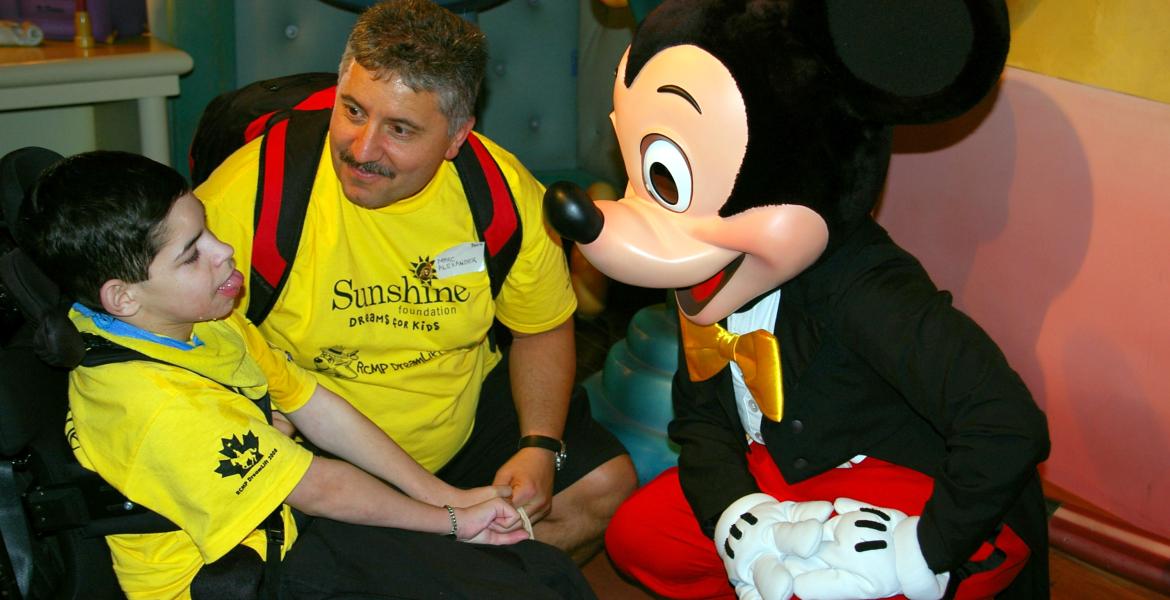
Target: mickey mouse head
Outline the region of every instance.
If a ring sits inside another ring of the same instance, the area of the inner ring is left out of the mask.
[[[548,220],[562,236],[578,241],[582,252],[599,270],[618,280],[645,287],[676,288],[680,310],[700,325],[717,322],[755,298],[822,262],[870,211],[878,200],[889,162],[892,125],[938,121],[963,113],[981,99],[996,82],[1006,59],[1009,31],[1006,9],[1001,0],[666,0],[644,20],[618,67],[612,118],[629,181],[624,199],[594,203],[577,187],[562,183],[551,185],[544,202]]]

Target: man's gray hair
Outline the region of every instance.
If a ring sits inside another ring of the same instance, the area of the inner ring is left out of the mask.
[[[348,39],[339,69],[342,76],[353,61],[372,72],[376,78],[399,77],[404,84],[416,91],[429,91],[437,94],[440,110],[448,120],[448,136],[453,135],[474,113],[477,94],[483,79],[487,60],[486,36],[473,24],[429,0],[387,0],[369,8],[361,14]]]

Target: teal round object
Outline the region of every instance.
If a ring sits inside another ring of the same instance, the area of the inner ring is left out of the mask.
[[[678,316],[672,306],[669,310],[665,304],[658,304],[643,308],[636,312],[627,328],[627,342],[633,355],[649,366],[672,375],[676,371],[678,363]]]

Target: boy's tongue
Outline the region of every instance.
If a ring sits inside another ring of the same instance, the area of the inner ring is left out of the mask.
[[[233,298],[239,295],[242,290],[243,276],[239,270],[234,270],[229,277],[218,289],[220,293],[228,297]]]

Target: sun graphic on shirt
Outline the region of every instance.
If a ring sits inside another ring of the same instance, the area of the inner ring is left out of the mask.
[[[418,261],[411,263],[412,271],[415,276],[423,285],[430,286],[432,281],[436,278],[434,260],[429,257],[420,257]]]

